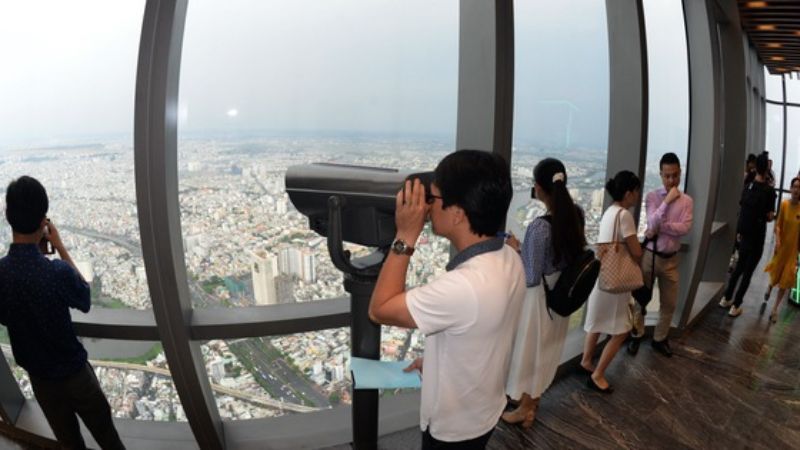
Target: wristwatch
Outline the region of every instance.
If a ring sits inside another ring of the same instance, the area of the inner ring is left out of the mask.
[[[400,239],[395,239],[391,245],[391,249],[395,254],[402,255],[406,255],[410,256],[414,254],[415,248],[408,245],[404,240]]]

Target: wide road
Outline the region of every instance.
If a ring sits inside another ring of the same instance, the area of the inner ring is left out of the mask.
[[[243,391],[226,387],[212,382],[211,386],[214,391],[240,399],[255,404],[275,409],[288,410],[303,413],[317,411],[323,409],[284,402],[258,395],[251,394]],[[96,367],[104,367],[125,370],[137,370],[151,373],[167,377],[171,377],[170,372],[166,369],[135,364],[120,362],[97,360],[91,360],[90,363]]]
[[[275,357],[270,353],[281,354],[267,339],[257,339],[239,340],[228,343],[230,349],[241,361],[244,357],[251,362],[254,368],[252,375],[259,378],[267,385],[274,396],[278,395],[285,400],[295,403],[300,403],[304,397],[316,406],[326,407],[330,405],[327,397],[315,389],[306,377],[298,373],[281,357]]]
[[[117,236],[106,234],[91,230],[65,225],[61,225],[60,228],[64,230],[91,238],[110,241],[128,250],[132,255],[142,257],[142,252],[139,244],[122,236]]]
[[[215,383],[210,383],[213,390],[217,392],[237,398],[257,405],[275,409],[292,411],[302,413],[318,411],[325,408],[318,408],[284,402],[277,400],[226,387]],[[121,362],[98,360],[90,360],[91,364],[96,367],[104,367],[122,370],[135,370],[147,372],[166,377],[171,378],[171,374],[168,370],[160,368]],[[5,355],[9,358],[13,358],[11,347],[7,344],[0,344],[0,348]]]

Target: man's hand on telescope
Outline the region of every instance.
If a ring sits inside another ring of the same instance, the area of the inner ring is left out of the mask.
[[[407,180],[403,189],[399,191],[396,197],[396,212],[395,217],[398,239],[402,239],[408,246],[414,246],[418,238],[422,231],[428,213],[429,207],[426,202],[425,188],[418,178],[413,181]]]
[[[378,278],[370,301],[369,316],[373,322],[382,324],[412,328],[417,327],[406,303],[406,273],[408,269],[409,261],[408,252],[402,255],[390,252],[387,256]],[[428,211],[428,206],[425,200],[425,188],[417,178],[414,182],[406,181],[403,189],[399,191],[396,197],[396,210],[395,219],[397,231],[397,238],[403,240],[407,246],[414,246],[423,228]]]

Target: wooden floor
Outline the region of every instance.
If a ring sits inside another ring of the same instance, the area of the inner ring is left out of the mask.
[[[777,325],[768,322],[769,307],[764,315],[758,314],[768,279],[762,271],[767,258],[765,254],[745,299],[744,312],[739,318],[728,318],[727,311],[715,306],[690,330],[671,342],[674,354],[670,360],[652,351],[649,342],[643,343],[638,356],[632,357],[621,351],[606,375],[617,390],[608,396],[586,389],[586,377],[572,372],[558,379],[543,396],[535,425],[527,431],[500,423],[487,448],[494,449],[540,448],[545,449],[783,449],[800,449],[800,308],[783,303]],[[382,449],[419,449],[419,430],[413,429],[384,437],[379,444]]]

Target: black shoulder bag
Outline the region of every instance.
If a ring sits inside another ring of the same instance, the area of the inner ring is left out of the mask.
[[[655,244],[657,241],[657,235],[652,238],[646,238],[642,244],[643,250],[646,250],[646,245],[650,242],[654,242],[654,248],[651,252],[653,256],[652,258],[651,273],[651,282],[649,285],[645,284],[641,287],[631,292],[632,296],[641,307],[643,317],[646,313],[646,308],[652,298],[655,275],[655,261],[656,255]]]

